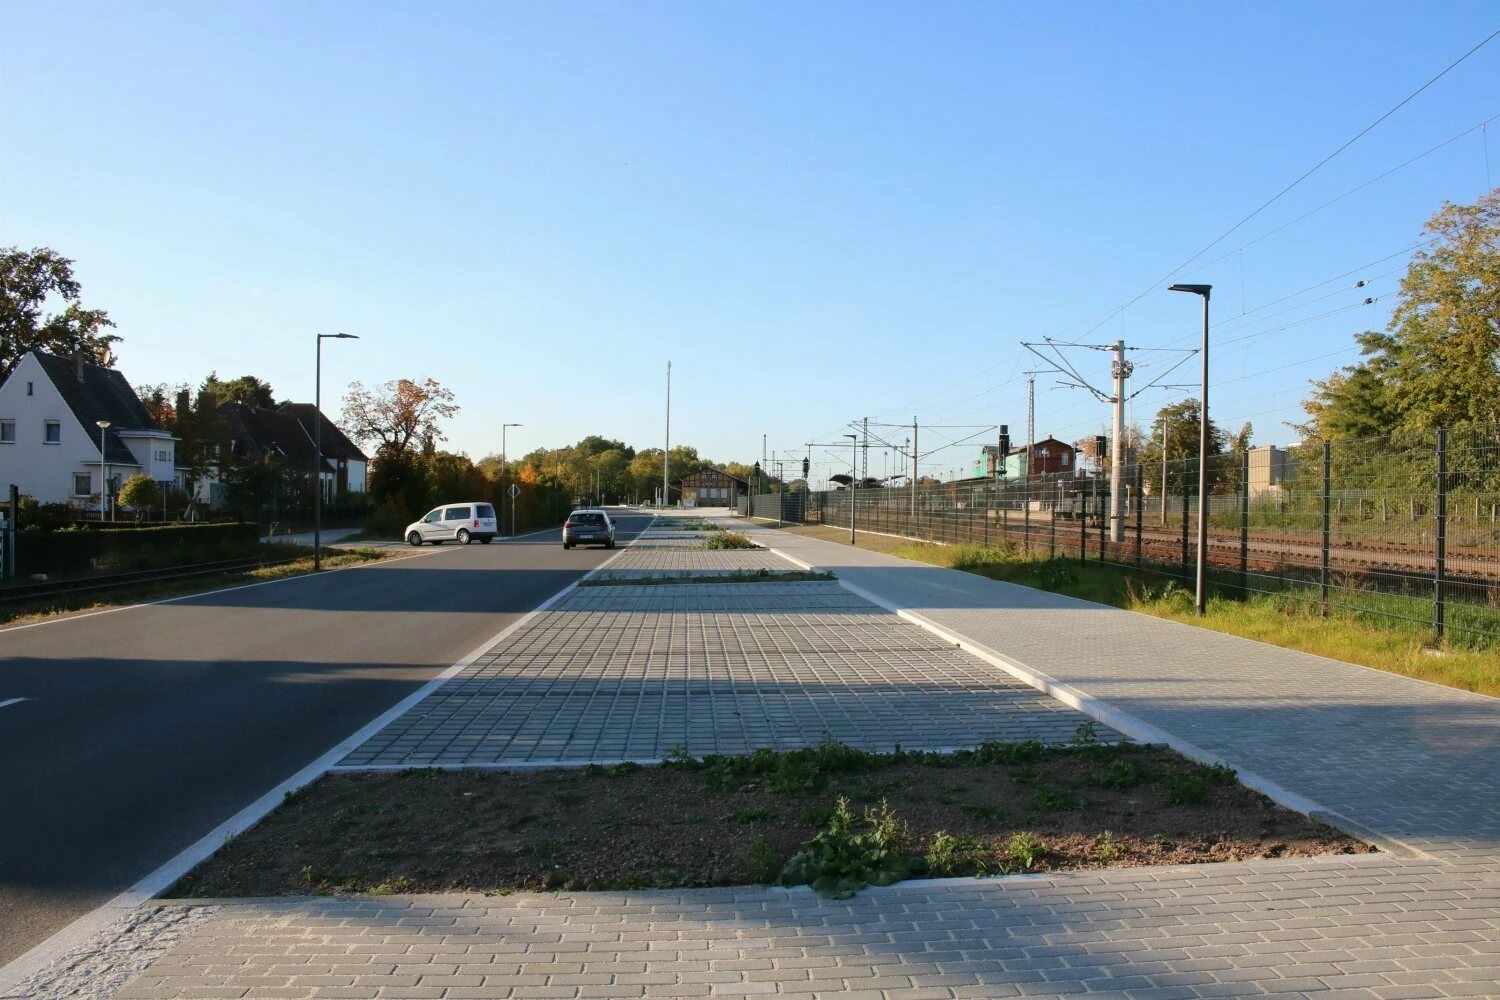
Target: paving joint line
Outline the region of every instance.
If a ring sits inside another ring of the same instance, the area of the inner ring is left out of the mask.
[[[843,579],[835,580],[841,587],[948,641],[1071,708],[1142,743],[1167,746],[1186,757],[1204,764],[1230,766],[1232,762],[1155,726],[964,635]],[[1388,853],[1404,857],[1435,861],[1443,860],[1393,835],[1385,834],[1259,774],[1235,768],[1240,783],[1263,794],[1280,805],[1361,838]],[[812,565],[774,548],[782,557],[812,570]]]

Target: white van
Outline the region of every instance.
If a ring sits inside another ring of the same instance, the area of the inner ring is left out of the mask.
[[[474,501],[447,504],[433,509],[421,519],[407,526],[404,533],[407,541],[415,547],[426,541],[437,545],[451,539],[467,546],[473,539],[488,545],[497,533],[497,518],[492,504]]]

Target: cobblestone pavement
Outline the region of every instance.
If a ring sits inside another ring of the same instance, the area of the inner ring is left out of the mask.
[[[763,570],[783,572],[797,570],[796,566],[780,556],[762,549],[722,550],[698,550],[676,545],[656,545],[638,548],[632,544],[594,579],[616,579],[651,576],[722,574]]]
[[[493,897],[463,896],[215,902],[219,912],[117,994],[115,1000],[216,997],[662,997],[774,995],[779,998],[1083,997],[1128,1000],[1238,996],[1396,998],[1493,996],[1500,977],[1500,886],[1492,870],[1469,872],[1436,862],[1370,856],[1014,877],[989,881],[909,882],[841,902],[824,900],[807,890],[750,889]]]
[[[1493,864],[1500,855],[1500,701],[1392,674],[1056,595],[781,532],[751,529],[753,537],[921,618],[1203,750],[1325,806],[1349,825],[1378,832],[1423,854]]]
[[[579,587],[343,760],[341,766],[449,766],[660,760],[678,746],[696,756],[811,745],[826,737],[871,750],[952,748],[981,742],[1034,739],[1056,744],[1073,739],[1083,716],[833,583],[805,583]],[[1100,738],[1119,739],[1112,730],[1100,729]]]
[[[822,542],[764,532],[780,549],[1023,668],[1291,789],[1419,850],[1426,856],[1372,855],[900,884],[835,903],[798,888],[556,895],[307,898],[170,903],[131,931],[149,937],[156,922],[193,929],[114,996],[138,1000],[190,997],[648,997],[773,995],[782,998],[1086,997],[1131,1000],[1234,996],[1349,998],[1500,997],[1500,866],[1496,863],[1499,703],[1342,664]],[[714,649],[726,673],[703,675],[710,690],[739,691],[729,658],[745,652],[715,637],[754,630],[756,655],[734,661],[738,670],[773,670],[795,649],[822,671],[856,659],[936,655],[928,633],[909,633],[838,586],[785,583],[763,588],[749,612],[736,585],[651,588],[654,610],[642,610],[628,586],[592,588],[569,597],[568,612],[631,645],[633,670],[678,682]],[[540,655],[567,636],[537,634],[534,660],[507,672],[488,662],[492,685],[524,680],[528,697],[564,696],[579,684]],[[601,671],[606,655],[580,635],[576,671]],[[971,697],[967,672],[943,680],[958,701]],[[844,683],[837,697],[864,696],[860,683]],[[208,920],[172,917],[211,908]],[[839,661],[835,643],[861,650]]]

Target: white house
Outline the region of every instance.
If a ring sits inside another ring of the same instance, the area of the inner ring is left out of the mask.
[[[178,482],[174,448],[178,439],[158,428],[121,372],[84,362],[80,354],[68,359],[32,350],[24,356],[0,388],[0,492],[12,484],[42,503],[89,504],[89,497],[99,495],[106,476],[113,490],[131,476],[143,473],[161,484]]]

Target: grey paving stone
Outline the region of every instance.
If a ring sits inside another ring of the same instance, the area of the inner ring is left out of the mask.
[[[566,991],[566,996],[748,995],[747,986],[788,997],[878,996],[886,998],[1027,996],[1141,998],[1229,996],[1500,997],[1499,703],[1319,659],[779,533],[788,552],[1176,737],[1425,851],[1426,857],[1375,855],[904,884],[835,902],[802,890],[746,889],[599,894],[264,900],[219,905],[119,995],[141,1000],[213,995],[230,981],[303,986],[296,974],[382,979],[421,968],[484,984],[451,986],[449,996],[496,996],[498,991]],[[532,621],[368,751],[368,760],[587,760],[601,752],[659,754],[674,734],[720,752],[738,740],[815,741],[835,722],[857,739],[888,740],[907,716],[926,739],[977,738],[974,719],[1035,718],[1069,739],[1076,716],[1012,686],[999,671],[832,583],[586,588]],[[687,536],[649,539],[658,564],[690,565]],[[691,727],[732,704],[749,719],[724,737]],[[360,987],[315,985],[313,995],[327,998]]]

